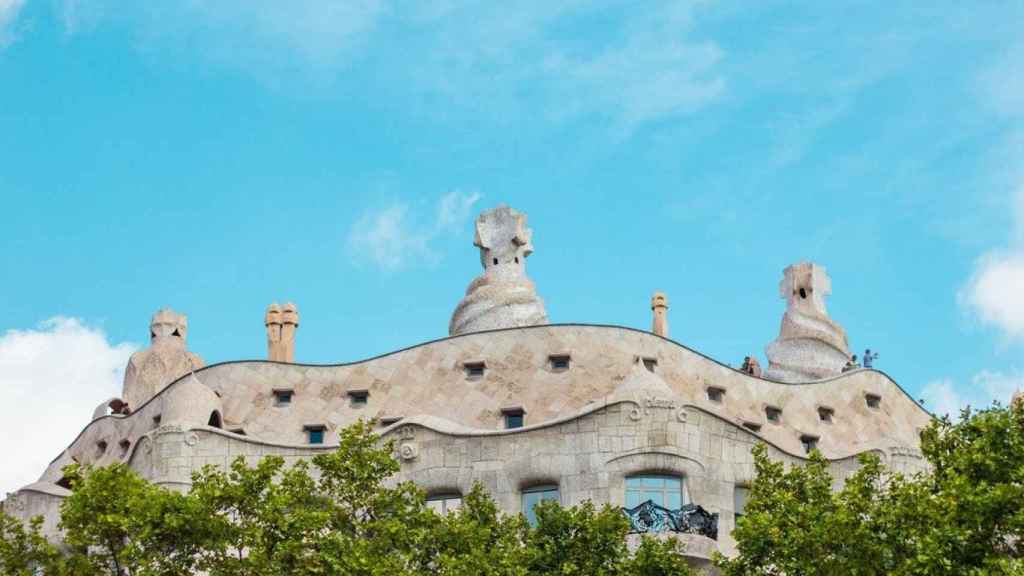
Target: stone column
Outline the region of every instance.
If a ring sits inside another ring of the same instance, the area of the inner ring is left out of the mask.
[[[658,291],[652,296],[651,303],[651,307],[653,315],[652,328],[653,333],[663,337],[669,338],[669,327],[667,313],[669,305],[667,297],[663,292]]]

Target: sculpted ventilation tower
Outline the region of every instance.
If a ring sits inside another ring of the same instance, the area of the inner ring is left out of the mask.
[[[653,315],[652,328],[653,333],[666,338],[669,336],[669,327],[667,313],[669,306],[667,296],[662,292],[658,291],[652,296],[651,307]]]
[[[547,324],[548,321],[542,300],[537,296],[534,284],[526,276],[526,259],[533,251],[531,240],[532,231],[527,228],[527,216],[503,204],[494,209],[482,212],[476,221],[476,233],[474,243],[479,249],[484,272],[470,283],[465,296],[453,313],[449,327],[450,336],[491,329]]]
[[[265,315],[265,323],[268,339],[268,360],[292,363],[294,360],[295,335],[299,324],[299,318],[296,305],[290,302],[281,307],[276,302],[269,305]]]
[[[770,379],[786,382],[803,382],[821,379],[840,374],[843,367],[850,358],[845,330],[828,316],[825,305],[825,297],[831,293],[831,283],[823,267],[809,262],[803,262],[786,268],[780,287],[780,295],[787,300],[787,309],[782,320],[779,337],[767,346],[766,353],[770,364],[764,376]]]
[[[161,309],[155,313],[151,320],[150,331],[151,344],[148,348],[134,353],[130,358],[126,369],[122,397],[129,410],[136,410],[164,387],[178,378],[205,365],[202,357],[186,350],[187,324],[187,317],[170,309]]]

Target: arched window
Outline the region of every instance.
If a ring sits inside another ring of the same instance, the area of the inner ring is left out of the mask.
[[[655,504],[670,509],[677,509],[688,502],[683,477],[675,475],[643,474],[631,476],[626,479],[625,502],[626,508],[633,508],[644,502],[650,500]]]
[[[551,501],[560,502],[560,497],[558,485],[541,485],[522,490],[522,511],[531,526],[536,526],[537,520],[534,511],[534,507],[542,501]]]
[[[216,428],[222,428],[221,414],[216,410],[211,413],[208,423],[209,426]]]
[[[431,495],[427,497],[426,502],[427,507],[442,515],[461,508],[462,498],[461,494],[452,492],[454,493],[440,493]]]

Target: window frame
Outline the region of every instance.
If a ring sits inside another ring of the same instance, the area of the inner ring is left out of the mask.
[[[286,407],[291,406],[294,398],[294,389],[285,389],[274,389],[272,393],[274,397],[274,407]]]
[[[520,406],[504,408],[501,411],[504,423],[504,429],[509,430],[519,429],[525,427],[525,410]],[[519,426],[510,426],[510,418],[519,418]]]
[[[323,445],[326,441],[326,432],[327,428],[326,425],[306,425],[303,429],[307,436],[307,444],[312,445]],[[319,442],[314,442],[314,433],[319,434]]]
[[[533,512],[533,508],[538,504],[545,501],[554,501],[561,505],[561,496],[559,484],[537,484],[521,489],[520,494],[521,513],[525,516],[527,521],[530,526],[537,526],[537,520]],[[542,495],[528,507],[527,500],[531,495]],[[554,498],[543,496],[553,494]]]
[[[433,494],[427,496],[425,502],[428,507],[441,515],[445,515],[461,508],[463,500],[463,495],[459,492],[454,491],[450,492],[440,492]],[[431,503],[436,503],[441,502],[441,510],[435,510],[431,507]],[[452,506],[448,503],[457,501],[456,505]]]
[[[662,507],[673,510],[681,508],[690,502],[686,477],[684,474],[673,472],[640,472],[635,474],[630,474],[624,478],[624,491],[623,491],[625,507],[633,508],[649,500]],[[678,487],[679,505],[673,506],[669,498],[674,494],[672,488],[666,485],[661,487],[657,486],[648,486],[646,481],[650,480],[671,481],[678,481]],[[661,492],[661,501],[643,497],[653,492]],[[631,503],[631,493],[637,496],[637,500]],[[631,481],[637,482],[637,486],[630,486]]]

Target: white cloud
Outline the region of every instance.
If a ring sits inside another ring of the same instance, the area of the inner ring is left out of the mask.
[[[24,0],[0,0],[0,50],[9,45],[14,39],[14,32],[12,29],[17,18],[18,13],[24,4]]]
[[[9,330],[0,337],[0,388],[5,396],[0,408],[0,421],[4,422],[5,432],[0,438],[0,452],[5,460],[0,469],[0,494],[12,491],[38,479],[47,466],[77,435],[90,420],[94,408],[108,398],[120,395],[125,365],[136,346],[128,343],[111,344],[102,330],[88,326],[75,318],[55,317],[30,330]]]
[[[458,231],[470,214],[473,207],[480,198],[480,194],[454,191],[444,195],[438,200],[434,220],[428,221],[406,203],[398,202],[381,209],[368,210],[358,219],[350,231],[346,242],[349,253],[358,261],[368,261],[385,270],[392,271],[402,268],[411,262],[434,263],[440,258],[430,244],[440,235]]]
[[[961,409],[969,406],[975,409],[985,408],[995,401],[1007,406],[1016,390],[1024,390],[1024,373],[1017,372],[1009,374],[984,370],[972,377],[970,384],[962,388],[949,378],[931,381],[922,388],[921,393],[926,408],[938,416],[949,415],[955,419],[959,416]]]

